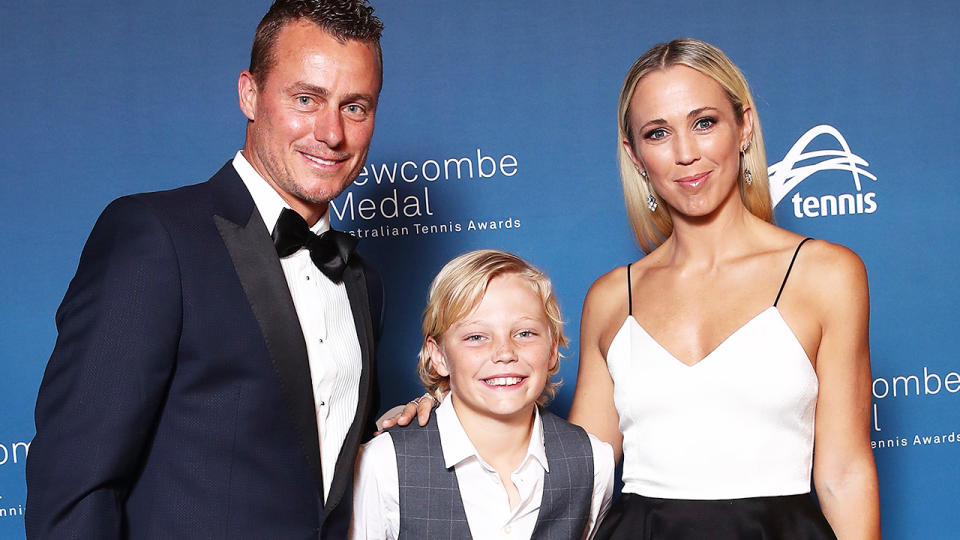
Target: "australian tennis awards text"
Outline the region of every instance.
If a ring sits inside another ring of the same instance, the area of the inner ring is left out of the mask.
[[[13,517],[24,517],[24,509],[22,503],[16,504],[3,500],[3,496],[0,496],[0,518]]]
[[[873,430],[872,445],[873,449],[960,442],[956,426],[938,432],[906,434],[898,433],[888,433],[884,428],[879,402],[891,399],[912,399],[949,396],[956,396],[960,391],[960,373],[954,371],[939,373],[924,366],[922,370],[912,374],[898,375],[891,377],[879,377],[873,380],[872,393],[874,398],[873,409]]]
[[[479,148],[463,156],[416,161],[408,160],[389,163],[372,161],[366,164],[354,183],[361,188],[379,186],[379,193],[374,197],[363,198],[353,189],[338,201],[331,202],[332,216],[341,221],[408,218],[423,218],[434,215],[437,210],[435,200],[431,200],[431,187],[449,182],[462,181],[490,181],[514,176],[518,170],[518,159],[511,154],[497,155],[488,155]]]

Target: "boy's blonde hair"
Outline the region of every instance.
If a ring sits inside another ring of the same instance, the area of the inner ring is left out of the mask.
[[[437,397],[449,390],[449,377],[439,375],[432,363],[428,349],[428,342],[431,338],[439,344],[444,333],[458,321],[463,319],[481,302],[489,284],[495,277],[507,274],[516,275],[524,279],[539,296],[547,319],[549,334],[555,346],[567,346],[568,340],[563,331],[562,315],[549,278],[536,268],[521,258],[509,252],[488,249],[468,252],[453,259],[444,266],[434,279],[430,287],[428,301],[423,317],[423,341],[419,356],[418,373],[428,392]],[[542,405],[552,398],[562,382],[550,380],[559,371],[559,359],[562,355],[558,354],[558,360],[548,374],[544,389],[537,402]]]

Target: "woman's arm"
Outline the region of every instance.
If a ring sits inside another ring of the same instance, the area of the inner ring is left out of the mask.
[[[615,463],[619,461],[622,453],[622,435],[619,430],[619,416],[616,410],[613,397],[613,381],[606,365],[605,350],[601,348],[601,341],[604,330],[608,330],[611,306],[623,306],[623,298],[613,298],[611,278],[615,279],[619,272],[615,271],[598,279],[589,290],[585,299],[581,319],[579,366],[575,391],[569,417],[569,421],[582,427],[587,431],[613,447]],[[619,273],[621,285],[625,277],[622,269]]]
[[[867,278],[863,263],[853,252],[843,247],[819,242],[813,272],[807,273],[816,283],[815,303],[821,325],[821,338],[815,362],[819,383],[819,396],[817,401],[813,474],[818,498],[825,516],[840,540],[855,539],[880,539],[880,529],[878,483],[874,459],[870,444],[871,376],[868,333],[869,305]]]

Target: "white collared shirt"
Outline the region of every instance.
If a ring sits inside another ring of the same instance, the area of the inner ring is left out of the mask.
[[[438,428],[446,467],[454,467],[467,520],[473,539],[529,539],[535,527],[542,499],[544,471],[548,469],[540,414],[536,413],[526,457],[510,476],[519,493],[520,501],[514,509],[510,508],[508,496],[496,470],[482,459],[464,430],[449,399],[445,399],[436,411]],[[354,511],[350,538],[356,540],[393,540],[398,537],[400,524],[399,489],[396,455],[390,433],[384,433],[362,446],[358,459],[354,493]],[[592,538],[596,525],[609,508],[614,484],[614,467],[612,447],[589,434],[594,463],[594,486],[587,529],[583,538]]]
[[[325,499],[329,492],[340,451],[357,409],[361,367],[360,348],[352,313],[344,284],[334,284],[314,265],[306,249],[302,249],[280,261],[305,339],[311,377],[320,444],[321,464]],[[252,167],[239,150],[233,161],[233,165],[247,188],[270,234],[282,210],[289,207],[282,198]],[[328,210],[310,230],[318,235],[330,228]]]

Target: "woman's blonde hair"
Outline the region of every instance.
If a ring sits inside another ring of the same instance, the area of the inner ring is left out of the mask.
[[[419,356],[418,373],[428,392],[437,397],[449,390],[449,377],[439,375],[432,363],[428,349],[428,342],[431,338],[439,344],[444,333],[470,313],[481,302],[489,284],[496,277],[508,274],[516,275],[524,279],[538,295],[547,318],[549,334],[555,346],[567,346],[568,340],[563,331],[562,315],[549,278],[535,267],[514,254],[498,250],[477,250],[462,254],[446,264],[435,277],[429,289],[428,303],[424,311],[422,328],[423,341]],[[561,383],[550,380],[559,370],[559,352],[558,361],[549,372],[543,392],[537,402],[542,405],[552,398]]]
[[[745,78],[735,64],[719,49],[705,42],[690,38],[681,38],[665,43],[657,44],[641,56],[629,69],[621,90],[618,105],[618,147],[620,172],[627,211],[636,239],[644,251],[649,253],[673,233],[673,223],[664,204],[659,204],[655,211],[650,211],[646,203],[650,194],[660,202],[658,196],[640,175],[622,142],[627,140],[632,147],[634,140],[630,128],[630,104],[639,80],[652,71],[682,65],[692,68],[710,77],[723,88],[732,106],[738,123],[742,122],[744,110],[752,110],[753,128],[747,151],[742,155],[740,177],[738,182],[741,199],[749,212],[766,221],[772,222],[773,217],[765,152],[760,123],[754,101]],[[743,173],[744,168],[751,172],[752,183],[746,184]]]

